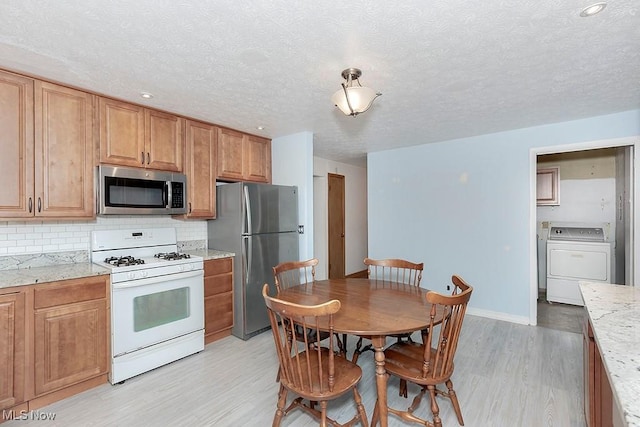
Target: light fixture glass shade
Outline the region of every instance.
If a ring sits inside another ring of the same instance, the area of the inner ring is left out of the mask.
[[[377,96],[379,96],[372,88],[357,86],[352,86],[336,91],[331,98],[333,103],[346,115],[356,115],[367,111]],[[347,103],[347,95],[349,99]]]

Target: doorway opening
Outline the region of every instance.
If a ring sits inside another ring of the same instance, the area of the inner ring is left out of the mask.
[[[574,225],[596,224],[607,227],[608,238],[612,242],[611,283],[633,285],[637,280],[633,262],[633,254],[637,249],[637,243],[634,237],[634,226],[637,222],[637,214],[634,208],[634,201],[637,197],[634,181],[634,166],[638,152],[638,138],[622,138],[615,140],[596,141],[560,146],[535,148],[531,149],[531,249],[531,261],[530,325],[546,324],[557,315],[571,311],[572,306],[559,308],[555,311],[549,311],[550,307],[539,307],[540,300],[545,300],[546,282],[546,241],[551,225]],[[536,172],[539,168],[546,172],[556,169],[562,165],[558,186],[559,196],[553,193],[556,189],[546,191],[537,187],[538,183],[552,182],[545,178],[541,180]],[[560,199],[548,204],[548,199],[539,199],[551,195]],[[562,169],[564,169],[564,183]]]

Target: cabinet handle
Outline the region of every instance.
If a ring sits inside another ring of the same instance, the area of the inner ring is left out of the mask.
[[[192,212],[192,206],[190,201],[189,203],[189,214],[193,213]]]
[[[144,164],[144,152],[141,152],[141,164],[145,165]]]
[[[38,197],[38,212],[41,212],[41,199],[42,198]]]
[[[28,209],[29,213],[32,213],[33,211],[33,201],[31,197],[29,197],[28,202]]]
[[[147,164],[150,164],[150,155],[148,151],[147,154]]]

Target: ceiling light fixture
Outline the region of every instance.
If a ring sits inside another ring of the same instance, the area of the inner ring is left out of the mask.
[[[361,70],[356,68],[349,68],[342,71],[342,77],[347,81],[341,84],[342,89],[335,92],[331,98],[332,102],[346,115],[355,116],[368,110],[376,98],[382,95],[380,92],[376,92],[370,88],[364,87],[359,83],[359,78],[362,74]]]
[[[153,98],[153,94],[152,94],[148,92],[142,92],[141,91],[140,96],[145,99],[149,99]]]
[[[603,10],[604,10],[607,4],[606,2],[599,2],[586,7],[580,12],[580,16],[583,17],[589,17],[599,13]]]

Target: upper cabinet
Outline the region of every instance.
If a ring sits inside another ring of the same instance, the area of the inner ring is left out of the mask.
[[[536,193],[537,197],[537,205],[542,206],[550,206],[559,205],[559,168],[555,167],[551,168],[541,168],[537,169]]]
[[[216,145],[218,133],[218,128],[209,124],[187,120],[186,125],[185,164],[184,170],[187,176],[187,185],[188,209],[187,218],[213,219],[216,215],[216,189],[215,185],[216,173]]]
[[[4,189],[0,194],[0,217],[9,218],[51,217],[60,218],[90,218],[94,216],[93,174],[94,160],[93,115],[94,95],[61,86],[0,71],[0,126],[3,130],[0,134],[0,177],[6,182],[15,184]]]
[[[218,178],[227,180],[238,181],[246,181],[271,183],[271,141],[268,139],[246,134],[228,129],[220,129],[218,133]]]
[[[141,167],[159,170],[179,172],[183,171],[184,119],[174,115],[111,99],[100,97],[99,102],[100,154],[100,162],[110,164],[135,167]]]

